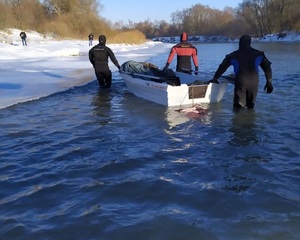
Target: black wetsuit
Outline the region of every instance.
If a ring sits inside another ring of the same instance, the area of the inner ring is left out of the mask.
[[[94,38],[94,36],[91,32],[88,36],[89,42],[89,46],[92,46],[92,42]]]
[[[120,66],[113,52],[109,47],[105,46],[106,40],[106,38],[100,39],[101,37],[100,35],[99,40],[99,44],[90,49],[89,54],[89,59],[95,70],[95,74],[99,83],[100,87],[106,88],[110,88],[111,86],[112,78],[112,74],[109,68],[108,61],[109,57],[114,64],[120,70]]]
[[[259,76],[258,71],[260,66],[264,71],[267,83],[265,87],[268,93],[271,93],[273,89],[272,84],[272,77],[271,62],[268,60],[263,52],[255,49],[250,46],[251,42],[251,38],[247,35],[240,37],[239,50],[233,52],[227,55],[220,65],[215,74],[213,79],[218,79],[225,72],[229,66],[233,65],[235,75],[234,102],[233,104],[235,108],[239,108],[243,107],[252,108],[254,107],[256,97],[258,92]]]
[[[20,38],[21,36],[23,46],[27,46],[27,44],[26,40],[27,36],[25,32],[21,32],[20,34]]]

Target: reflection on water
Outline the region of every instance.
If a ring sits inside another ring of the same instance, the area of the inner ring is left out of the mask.
[[[108,124],[111,120],[110,114],[111,108],[111,100],[110,89],[99,89],[98,92],[99,93],[95,95],[92,101],[93,109],[95,115],[99,117],[100,125],[104,125]]]
[[[98,82],[35,101],[21,104],[1,110],[0,177],[0,239],[52,239],[231,239],[298,239],[300,222],[299,187],[299,85],[299,55],[295,54],[297,47],[282,59],[283,45],[271,52],[269,43],[258,48],[265,48],[274,68],[274,91],[271,95],[263,93],[264,80],[261,81],[255,111],[245,110],[235,114],[232,110],[232,100],[233,90],[231,84],[221,103],[203,106],[196,112],[185,113],[193,108],[171,109],[136,97],[129,92],[122,80],[114,78],[112,90],[98,92]],[[235,50],[238,43],[230,44],[201,44],[199,58],[205,57],[203,67],[210,70],[215,68],[232,46]],[[154,64],[161,61],[161,55],[148,61]],[[277,68],[285,59],[290,66]]]
[[[92,103],[95,107],[94,110],[97,114],[97,115],[101,115],[103,112],[103,110],[110,109],[111,104],[110,103],[110,89],[99,89],[97,94],[94,97]]]
[[[246,109],[239,112],[237,112],[233,115],[231,128],[229,128],[229,131],[234,134],[233,135],[231,140],[231,144],[238,146],[245,145],[255,144],[259,142],[258,131],[258,127],[256,121],[257,115],[254,110],[247,110]]]
[[[166,117],[166,120],[170,126],[171,127],[173,127],[187,122],[193,119],[201,122],[204,124],[211,124],[212,112],[209,108],[209,104],[198,104],[192,107],[168,107],[165,113]]]
[[[237,193],[243,192],[248,190],[253,183],[253,179],[249,178],[248,179],[246,175],[242,175],[241,173],[231,173],[233,174],[228,174],[228,175],[224,177],[224,179],[226,182],[225,189],[230,190],[228,191],[233,191]]]
[[[165,113],[166,117],[166,121],[169,125],[170,127],[174,127],[181,124],[188,122],[190,119],[185,115],[180,112],[180,109],[172,108],[167,108]]]
[[[247,162],[259,162],[263,163],[271,161],[272,157],[271,158],[270,152],[266,151],[264,146],[267,136],[265,133],[267,131],[260,121],[260,115],[254,110],[245,109],[241,111],[234,113],[231,120],[231,126],[227,129],[231,134],[228,144],[235,150],[232,154],[236,160],[241,160]]]

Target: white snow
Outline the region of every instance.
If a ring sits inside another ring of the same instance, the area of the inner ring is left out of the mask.
[[[88,40],[84,41],[76,40],[65,40],[59,41],[55,40],[50,36],[44,36],[36,32],[32,31],[27,32],[27,46],[23,46],[19,34],[21,31],[17,29],[11,29],[6,32],[0,30],[0,109],[22,102],[36,99],[77,86],[84,85],[95,80],[94,70],[88,59],[88,52],[91,47],[88,46]],[[120,64],[128,60],[145,61],[153,56],[168,52],[170,48],[170,44],[164,44],[160,42],[154,42],[150,41],[140,45],[118,44],[107,44],[114,52]],[[300,34],[295,32],[270,35],[259,41],[273,41],[296,42],[300,41]],[[117,68],[110,62],[111,71],[117,71]],[[93,44],[97,44],[96,40]]]
[[[65,40],[59,41],[53,40],[49,37],[45,37],[35,32],[26,32],[27,36],[27,46],[23,46],[19,34],[21,31],[13,28],[10,33],[0,32],[0,109],[22,102],[36,99],[47,96],[51,94],[66,90],[76,86],[84,85],[96,79],[93,68],[88,59],[88,52],[91,48],[88,44],[88,40],[84,41],[76,40]],[[120,64],[128,60],[145,61],[151,57],[159,54],[163,52],[169,51],[170,46],[157,42],[147,42],[140,45],[118,44],[107,44],[114,52]],[[109,60],[109,64],[112,71],[117,71],[117,68]],[[93,44],[98,44],[95,40]]]

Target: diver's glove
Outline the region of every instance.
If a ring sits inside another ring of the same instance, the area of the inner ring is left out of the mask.
[[[195,75],[198,75],[198,66],[196,66],[195,69]]]
[[[266,91],[268,93],[272,93],[273,91],[273,86],[271,80],[267,80],[267,82],[264,87],[264,91]]]
[[[167,62],[164,68],[163,67],[163,72],[167,70],[170,64],[168,63]]]

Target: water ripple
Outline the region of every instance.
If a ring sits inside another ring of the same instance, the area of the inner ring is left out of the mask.
[[[221,103],[205,106],[205,113],[197,118],[189,118],[177,111],[134,97],[127,89],[122,80],[116,79],[110,91],[99,90],[96,82],[34,101],[20,104],[0,110],[1,123],[0,134],[0,239],[152,239],[298,239],[300,224],[300,193],[299,142],[300,136],[298,103],[299,75],[297,66],[293,73],[274,67],[274,94],[269,95],[262,93],[263,85],[262,81],[255,111],[246,111],[236,114],[232,111],[232,85]],[[207,55],[207,65],[215,66],[216,56]],[[214,50],[219,44],[208,44],[203,50]],[[272,62],[274,66],[281,64],[275,58]],[[162,61],[153,57],[153,63]],[[279,57],[285,45],[281,45]]]

